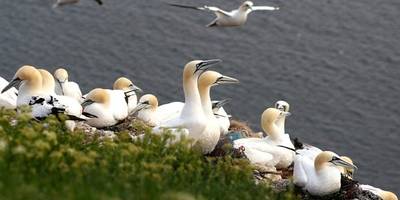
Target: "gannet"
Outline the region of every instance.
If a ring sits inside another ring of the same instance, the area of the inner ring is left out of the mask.
[[[42,69],[38,69],[38,70],[42,77],[42,87],[41,92],[42,94],[51,95],[56,95],[55,90],[56,85],[55,84],[55,80],[52,74],[47,71],[48,70]]]
[[[53,4],[53,8],[57,8],[57,7],[71,4],[75,4],[81,1],[79,0],[57,0],[56,3]],[[100,5],[104,4],[103,3],[102,0],[93,0],[95,1]]]
[[[285,117],[289,115],[289,112],[281,111],[275,108],[267,108],[263,113],[261,119],[261,126],[268,136],[264,138],[245,138],[239,139],[234,141],[234,148],[238,149],[244,147],[244,151],[245,155],[249,158],[250,162],[263,165],[274,166],[279,169],[283,168],[287,168],[293,162],[294,152],[288,149],[294,149],[293,145],[288,134],[286,134],[278,127],[276,123],[281,117]],[[251,155],[255,153],[258,155]]]
[[[240,5],[239,8],[231,11],[225,11],[217,7],[209,6],[204,6],[200,7],[183,5],[175,4],[169,4],[172,6],[194,9],[198,10],[209,11],[214,12],[217,17],[210,23],[206,26],[209,27],[217,26],[220,27],[225,27],[238,26],[243,25],[247,20],[247,15],[253,11],[262,10],[267,10],[271,11],[275,10],[279,10],[279,8],[277,7],[263,6],[254,6],[253,2],[249,1],[246,1]]]
[[[120,77],[114,82],[113,87],[114,90],[121,90],[123,91],[125,96],[125,100],[128,105],[128,112],[130,113],[133,111],[137,104],[137,96],[136,92],[142,92],[142,90],[131,82],[130,80],[124,77]]]
[[[69,76],[67,71],[61,67],[54,72],[54,77],[57,83],[57,84],[59,91],[56,90],[57,95],[69,96],[70,97],[75,99],[80,102],[82,101],[82,93],[80,88],[78,84],[74,82],[68,80]]]
[[[341,174],[350,179],[353,179],[354,169],[351,169],[340,166],[338,166],[338,168],[341,173]],[[340,156],[341,159],[351,164],[354,164],[352,160],[352,159],[348,158],[350,157],[344,156]]]
[[[86,97],[84,102],[81,104],[84,110],[83,115],[87,116],[88,114],[92,116],[91,118],[87,120],[88,124],[97,128],[102,128],[111,126],[115,125],[126,118],[128,114],[127,111],[127,106],[124,100],[123,91],[119,94],[114,91],[98,88],[96,88],[89,92]]]
[[[322,152],[323,151],[319,148],[308,144],[304,144],[300,142],[296,137],[294,140],[294,141],[296,148],[296,152],[299,153],[305,157],[313,161],[318,154]]]
[[[221,125],[217,119],[212,109],[212,104],[210,95],[210,91],[211,87],[222,84],[226,84],[239,83],[237,79],[226,76],[224,76],[217,72],[213,71],[207,71],[200,75],[198,82],[198,89],[200,94],[203,111],[205,115],[208,120],[207,126],[203,132],[204,139],[200,141],[204,143],[200,144],[204,149],[208,149],[208,153],[214,149],[217,144],[221,134],[220,127]]]
[[[343,160],[336,154],[332,152],[328,151],[324,151],[319,153],[315,160],[310,160],[309,158],[305,157],[300,154],[296,154],[294,164],[293,180],[295,185],[301,187],[312,195],[318,196],[322,196],[334,193],[340,190],[341,184],[341,176],[340,171],[336,166],[342,166],[346,168],[351,168],[356,169],[356,166]]]
[[[226,135],[229,131],[230,123],[230,119],[231,115],[227,114],[224,108],[223,107],[225,104],[229,102],[229,99],[225,99],[221,101],[212,101],[212,109],[215,116],[220,126],[220,131],[222,135]]]
[[[383,189],[378,188],[368,185],[359,185],[360,188],[365,191],[369,191],[373,193],[378,196],[384,200],[398,200],[398,197],[393,193],[389,191],[381,190]]]
[[[32,96],[40,95],[40,94],[42,87],[42,77],[40,73],[35,67],[27,65],[25,65],[18,69],[16,73],[13,78],[8,85],[3,88],[2,93],[6,92],[10,89],[19,85],[18,95],[17,100],[17,106],[28,105],[30,100]]]
[[[15,109],[17,105],[17,99],[18,91],[14,86],[7,91],[3,93],[0,94],[0,108],[13,109]],[[5,78],[0,77],[0,91],[4,89],[9,83],[9,82],[4,79]]]
[[[156,132],[159,132],[160,128],[171,128],[186,129],[185,133],[188,133],[190,138],[196,143],[199,144],[198,146],[202,152],[206,154],[212,151],[215,146],[211,146],[207,144],[208,140],[207,135],[204,135],[205,128],[207,127],[208,119],[204,114],[198,89],[198,78],[200,74],[206,70],[212,65],[217,63],[222,60],[217,59],[215,60],[198,60],[192,61],[186,64],[184,68],[183,75],[183,86],[185,98],[185,102],[182,110],[180,116],[174,119],[164,122],[159,126],[152,129]]]
[[[276,108],[282,111],[289,112],[290,106],[286,101],[280,100],[275,103],[275,108]],[[281,130],[281,131],[285,132],[285,121],[286,117],[282,117],[277,121],[277,125]]]
[[[182,102],[174,102],[162,106],[158,106],[158,100],[155,95],[149,94],[147,94],[142,96],[139,100],[137,107],[135,108],[133,112],[137,112],[137,117],[141,120],[148,124],[150,126],[157,126],[164,121],[170,120],[179,117],[181,111],[184,105]],[[172,109],[164,109],[163,106],[165,107],[169,107]]]
[[[30,101],[29,104],[31,107],[31,111],[32,117],[33,117],[40,120],[45,118],[51,114],[62,113],[64,113],[65,109],[62,105],[57,105],[58,100],[53,97],[54,96],[47,96],[43,97],[39,96],[32,96]]]

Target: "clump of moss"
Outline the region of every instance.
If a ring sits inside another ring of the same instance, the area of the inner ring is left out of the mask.
[[[178,143],[167,145],[170,135],[160,136],[150,134],[150,129],[139,124],[131,126],[136,130],[145,133],[145,137],[141,140],[132,142],[130,135],[125,131],[116,133],[117,137],[112,140],[90,136],[81,131],[69,132],[62,122],[63,118],[50,117],[40,122],[31,119],[27,111],[18,112],[0,109],[0,199],[148,199],[292,199],[296,198],[290,193],[273,193],[270,188],[263,185],[256,185],[253,179],[251,167],[247,161],[242,159],[234,159],[229,156],[216,158],[212,157],[205,157],[193,149],[189,148],[190,141],[184,140]]]

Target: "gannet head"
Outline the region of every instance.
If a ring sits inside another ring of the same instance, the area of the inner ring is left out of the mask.
[[[226,84],[239,83],[239,82],[237,79],[226,76],[224,76],[221,74],[217,72],[213,71],[207,71],[203,73],[200,76],[198,81],[199,87],[200,88],[222,84]]]
[[[14,76],[13,80],[5,87],[4,88],[1,93],[3,93],[13,87],[18,87],[22,82],[26,81],[32,89],[36,90],[40,90],[42,85],[42,78],[39,72],[35,67],[27,65],[25,65],[18,69],[18,70]]]
[[[122,90],[126,92],[142,92],[142,90],[131,82],[133,81],[128,80],[130,79],[124,77],[120,77],[114,82],[113,87],[114,90]]]
[[[54,92],[55,86],[55,81],[53,75],[46,70],[44,69],[38,69],[38,70],[42,77],[42,89],[45,91],[49,91]]]
[[[68,74],[67,70],[64,69],[64,68],[60,68],[58,69],[54,72],[54,76],[57,81],[61,83],[63,83],[68,80]]]
[[[83,108],[84,108],[94,103],[104,104],[105,105],[109,105],[110,99],[110,98],[106,90],[105,89],[97,88],[89,92],[86,97],[84,102],[81,104]]]
[[[158,102],[157,97],[151,94],[147,94],[145,95],[144,95],[140,98],[138,103],[134,110],[131,112],[133,113],[137,112],[141,110],[151,109],[152,110],[156,110],[158,106]]]
[[[254,4],[252,1],[247,1],[243,2],[239,8],[240,9],[244,11],[251,10]]]
[[[339,166],[350,169],[356,169],[358,168],[354,165],[344,160],[336,154],[330,151],[324,151],[320,153],[319,153],[317,157],[315,158],[314,163],[315,169],[318,171],[328,166]]]
[[[285,101],[281,100],[279,102],[278,100],[275,104],[275,108],[276,108],[282,111],[289,112],[290,105]]]
[[[282,111],[275,108],[268,108],[262,113],[261,120],[261,125],[264,131],[270,136],[277,134],[276,132],[278,131],[275,122],[276,124],[276,121],[283,117],[289,116],[291,114],[288,112]]]
[[[211,60],[195,60],[190,62],[185,65],[183,75],[184,73],[184,79],[188,79],[194,76],[197,77],[202,73],[208,69],[208,68],[217,63],[221,62],[221,60],[219,59],[213,59]]]
[[[394,193],[387,191],[381,191],[379,194],[380,197],[384,200],[398,200],[398,198]]]

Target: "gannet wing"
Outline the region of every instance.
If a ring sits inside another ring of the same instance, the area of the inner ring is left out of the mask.
[[[157,110],[157,115],[160,122],[160,123],[179,117],[180,114],[183,108],[184,104],[183,102],[174,102],[166,104],[165,104],[158,107]]]
[[[261,10],[267,10],[271,11],[275,10],[279,10],[279,7],[264,6],[254,6],[250,8],[254,11]]]
[[[194,9],[197,10],[210,11],[214,12],[218,17],[218,15],[222,15],[231,16],[231,14],[230,13],[218,8],[219,7],[209,6],[197,6],[183,5],[181,4],[167,3],[171,6],[179,7],[184,8]]]
[[[273,160],[273,155],[266,152],[263,152],[256,149],[250,148],[245,148],[244,153],[248,159],[249,159],[251,163],[265,165],[271,164]]]

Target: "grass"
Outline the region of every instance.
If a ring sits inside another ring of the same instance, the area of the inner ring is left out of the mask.
[[[267,185],[256,185],[253,180],[252,169],[247,161],[239,159],[233,159],[229,156],[217,158],[205,157],[189,147],[190,141],[186,140],[172,145],[166,145],[169,135],[161,137],[150,134],[150,129],[139,124],[134,128],[147,133],[142,141],[132,142],[128,134],[121,131],[113,141],[90,137],[80,131],[68,132],[64,124],[54,117],[50,117],[41,123],[31,119],[28,111],[22,111],[17,114],[13,111],[7,110],[0,110],[0,199],[137,199],[281,199],[294,199],[292,193],[275,194]]]

